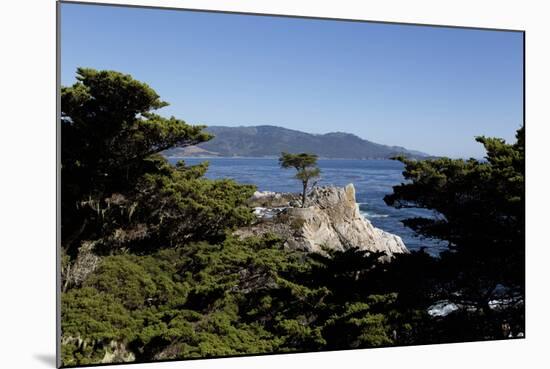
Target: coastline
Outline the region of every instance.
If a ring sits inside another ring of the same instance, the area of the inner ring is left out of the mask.
[[[173,160],[178,159],[184,159],[182,160],[189,159],[271,159],[278,160],[278,156],[264,156],[260,157],[246,156],[165,156],[165,158]],[[361,161],[373,160],[382,161],[396,161],[389,158],[346,158],[324,157],[319,157],[318,160],[338,160]]]

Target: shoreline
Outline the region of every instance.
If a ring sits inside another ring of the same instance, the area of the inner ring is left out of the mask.
[[[250,160],[257,159],[271,159],[278,160],[278,156],[265,156],[261,157],[241,156],[163,156],[167,159],[184,159],[182,160],[189,159],[252,159]],[[366,158],[362,159],[356,158],[337,158],[319,157],[318,160],[338,160],[361,161],[395,161],[397,160],[386,158]]]

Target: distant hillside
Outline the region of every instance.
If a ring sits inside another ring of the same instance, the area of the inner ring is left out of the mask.
[[[411,157],[427,157],[428,155],[420,152],[406,149],[402,147],[384,145],[365,140],[353,134],[338,132],[323,134],[312,134],[280,127],[263,125],[265,126],[239,127],[211,126],[205,129],[216,136],[212,140],[193,147],[170,149],[164,153],[168,156],[198,156],[247,157],[262,157],[279,156],[282,151],[294,153],[301,152],[315,153],[322,158],[361,159],[386,159],[401,154]]]

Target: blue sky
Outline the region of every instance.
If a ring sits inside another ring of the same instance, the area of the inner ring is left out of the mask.
[[[482,135],[502,137],[511,142],[523,119],[523,38],[520,32],[508,32],[321,20],[86,5],[64,3],[61,7],[61,81],[64,86],[75,82],[75,69],[80,66],[121,71],[147,83],[170,105],[158,111],[163,115],[172,115],[194,124],[239,126],[269,124],[315,133],[344,131],[378,143],[401,146],[434,154],[455,157],[482,157],[484,152],[473,136]]]

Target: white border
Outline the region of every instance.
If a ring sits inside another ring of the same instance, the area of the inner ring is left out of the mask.
[[[547,265],[550,245],[547,239],[548,179],[548,116],[549,56],[547,19],[543,1],[401,0],[372,1],[240,0],[195,0],[121,1],[111,0],[115,3],[295,15],[498,28],[526,29],[527,65],[526,95],[528,164],[527,169],[527,336],[526,340],[443,345],[239,358],[133,365],[128,368],[244,368],[318,367],[323,368],[369,366],[420,368],[451,368],[482,367],[499,368],[538,367],[549,360],[543,356],[549,340],[548,303],[548,288],[546,282],[550,280]],[[1,2],[0,34],[2,38],[1,72],[2,112],[0,142],[1,165],[0,194],[1,295],[0,302],[0,366],[8,368],[54,367],[55,341],[55,167],[55,2],[51,0],[13,0]]]

